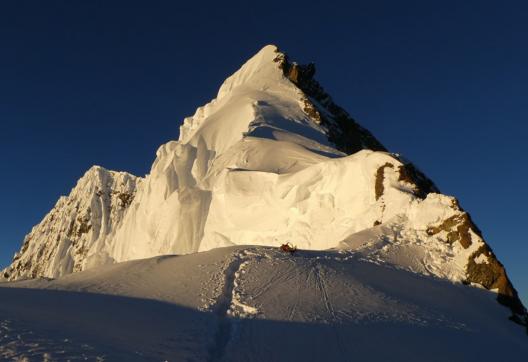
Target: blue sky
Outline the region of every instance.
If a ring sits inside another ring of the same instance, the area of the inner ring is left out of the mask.
[[[148,172],[158,146],[177,137],[181,120],[213,97],[222,81],[262,46],[273,42],[298,62],[317,62],[317,78],[329,93],[364,126],[372,131],[389,149],[410,158],[432,178],[444,193],[456,195],[482,230],[485,237],[505,265],[522,298],[528,302],[528,246],[526,236],[528,193],[526,189],[528,154],[525,149],[528,113],[528,50],[526,46],[528,7],[524,2],[466,1],[371,1],[325,2],[323,6],[310,2],[225,2],[182,4],[178,2],[38,1],[20,1],[0,4],[0,201],[0,265],[6,265],[26,234],[92,164],[142,175]]]

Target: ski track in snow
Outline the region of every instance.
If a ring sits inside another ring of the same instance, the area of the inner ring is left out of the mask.
[[[312,270],[315,282],[320,293],[325,307],[328,314],[331,318],[330,323],[338,320],[338,318],[328,294],[323,268],[321,264],[315,264]],[[340,335],[336,330],[335,326],[331,326],[331,330],[337,345],[339,351],[339,355],[344,356],[346,355],[344,350]]]

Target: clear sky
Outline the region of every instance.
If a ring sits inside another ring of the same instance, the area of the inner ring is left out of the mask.
[[[482,230],[485,237],[505,265],[524,302],[528,301],[528,247],[525,228],[528,224],[528,193],[526,188],[528,157],[525,139],[528,128],[528,3],[521,1],[389,1],[305,2],[195,1],[181,5],[179,1],[18,1],[0,2],[0,265],[6,266],[27,233],[92,164],[142,175],[148,172],[158,146],[176,137],[183,118],[214,97],[221,82],[262,46],[273,42],[299,62],[316,61],[318,79],[333,98],[394,152],[401,153],[425,171],[445,193],[457,196]]]

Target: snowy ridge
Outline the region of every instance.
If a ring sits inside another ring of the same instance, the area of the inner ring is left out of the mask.
[[[12,264],[2,272],[4,278],[11,280],[23,278],[48,277],[53,278],[66,274],[83,270],[89,267],[93,260],[97,265],[105,262],[104,247],[111,238],[127,209],[134,197],[140,179],[128,173],[110,171],[98,166],[94,166],[86,172],[68,196],[61,197],[53,208],[44,218],[25,238],[21,250],[15,256]]]
[[[216,99],[204,106],[198,108],[194,116],[186,118],[180,128],[179,144],[190,144],[196,148],[201,139],[205,144],[205,148],[218,154],[222,153],[246,136],[252,136],[276,139],[287,137],[289,142],[293,136],[299,144],[323,149],[328,152],[343,155],[330,145],[326,135],[326,130],[309,117],[304,108],[305,97],[302,91],[284,76],[280,63],[275,61],[277,55],[281,54],[275,46],[268,45],[248,61],[234,74],[226,79],[220,88]]]
[[[97,171],[95,181],[85,176],[69,198],[60,200],[56,207],[29,235],[6,275],[11,280],[41,276],[54,277],[74,271],[137,259],[169,254],[187,254],[229,246],[244,245],[278,246],[288,240],[302,249],[317,250],[337,249],[355,252],[365,261],[461,283],[472,284],[497,292],[498,301],[509,307],[514,321],[527,325],[526,311],[500,263],[469,216],[453,197],[442,195],[432,182],[412,165],[387,152],[378,140],[340,108],[313,78],[315,71],[313,65],[302,66],[292,62],[274,46],[266,46],[223,83],[216,98],[183,121],[179,139],[160,146],[150,173],[142,180],[127,174]],[[230,304],[219,309],[241,314],[258,314],[251,305],[240,302],[238,285],[233,281]],[[104,189],[105,198],[99,195],[95,185]],[[120,204],[120,195],[126,195],[126,206]],[[240,271],[246,266],[241,258]],[[109,208],[111,217],[103,211]]]

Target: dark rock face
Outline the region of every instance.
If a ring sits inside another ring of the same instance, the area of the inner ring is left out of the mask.
[[[498,260],[489,246],[485,244],[470,256],[467,267],[467,281],[479,284],[490,290],[494,289],[498,290],[498,302],[508,307],[512,311],[512,315],[511,319],[522,325],[528,326],[528,317],[526,309],[520,300],[517,292],[510,281],[506,273],[504,266]],[[485,257],[483,262],[478,263],[476,260],[483,256]]]
[[[397,180],[413,185],[414,192],[416,196],[422,199],[425,199],[429,193],[439,193],[439,190],[432,181],[419,170],[411,163],[404,163],[404,165],[399,167],[399,179]]]
[[[324,90],[321,86],[313,77],[315,74],[315,65],[311,63],[307,65],[299,65],[295,63],[290,63],[286,55],[282,53],[278,53],[274,61],[278,62],[285,76],[302,90],[306,94],[304,110],[313,121],[325,127],[328,132],[329,141],[336,145],[337,149],[347,154],[352,154],[363,149],[369,149],[377,151],[386,151],[386,149],[369,131],[362,127],[343,109],[334,103],[332,99]]]
[[[278,52],[274,61],[278,63],[285,76],[302,90],[306,96],[304,102],[304,110],[314,122],[327,128],[329,141],[335,144],[337,149],[347,154],[352,154],[363,149],[388,152],[386,148],[366,129],[361,126],[343,109],[333,102],[332,98],[328,95],[314,77],[316,69],[314,64],[300,65],[294,62],[290,62],[286,54]],[[432,192],[440,192],[434,183],[412,164],[404,162],[404,166],[399,167],[400,176],[399,180],[413,185],[416,195],[422,199]],[[381,184],[377,181],[376,201],[380,196],[379,192],[383,186],[381,178]]]
[[[130,205],[134,198],[135,194],[131,193],[118,193],[118,198],[121,202],[121,207],[126,209]]]
[[[384,192],[384,184],[383,184],[385,176],[384,174],[386,168],[391,168],[395,167],[390,163],[389,164],[388,162],[383,165],[377,169],[376,175],[375,188],[375,197],[376,201],[380,199]]]
[[[466,268],[466,283],[472,283],[479,284],[489,290],[497,290],[497,301],[511,310],[512,316],[509,318],[519,324],[526,326],[528,331],[528,314],[509,278],[503,265],[499,261],[489,246],[485,243],[469,256]],[[471,232],[483,240],[481,231],[474,223],[468,213],[461,209],[456,199],[451,207],[460,213],[458,213],[448,218],[438,225],[429,227],[426,231],[428,235],[435,235],[445,231],[446,235],[446,242],[451,244],[457,242],[465,249],[469,248],[472,244]]]
[[[398,166],[398,172],[399,174],[398,181],[410,185],[415,196],[421,199],[425,199],[429,193],[440,193],[440,192],[433,182],[427,177],[411,163],[405,163],[402,165]],[[387,162],[379,168],[376,173],[375,194],[376,201],[383,195],[384,189],[383,183],[385,170],[387,168],[395,168],[393,164]],[[396,157],[394,157],[398,162],[404,162]]]

